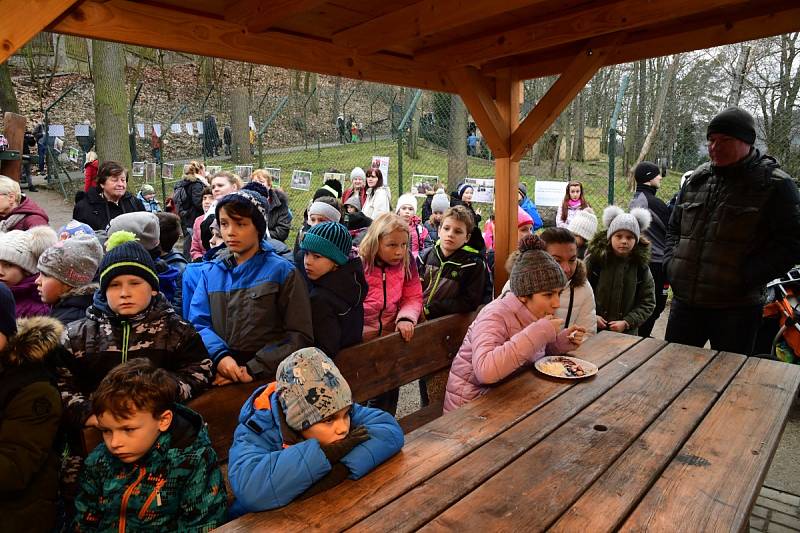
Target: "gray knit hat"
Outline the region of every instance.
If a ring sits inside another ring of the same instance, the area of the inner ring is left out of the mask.
[[[362,211],[362,205],[361,200],[358,194],[353,194],[344,202],[343,206],[350,206],[355,207],[358,211]]]
[[[142,211],[140,212],[124,213],[111,220],[107,234],[111,235],[116,232],[121,231],[128,231],[134,234],[137,240],[146,250],[150,251],[157,248],[160,243],[160,227],[158,218],[154,213]]]
[[[298,350],[282,361],[278,367],[276,375],[276,391],[288,425],[296,431],[302,431],[307,429],[344,408],[351,406],[353,402],[350,387],[332,360],[317,348],[310,347]]]
[[[511,290],[517,296],[529,296],[536,293],[563,289],[567,284],[568,280],[563,270],[550,254],[545,251],[546,244],[537,235],[528,235],[520,241],[519,254],[512,268],[511,277]]]
[[[448,196],[442,193],[438,193],[433,196],[431,203],[431,211],[434,213],[442,213],[447,210],[450,206],[450,202]]]
[[[322,216],[333,222],[339,222],[341,218],[341,212],[336,208],[331,205],[324,202],[314,201],[309,208],[308,211],[308,216],[315,215]]]
[[[624,230],[629,231],[635,235],[637,243],[639,241],[641,233],[649,227],[652,217],[648,209],[638,208],[631,209],[630,213],[626,213],[619,206],[607,206],[603,213],[603,222],[607,229],[607,238],[610,239],[614,233]]]
[[[42,274],[54,278],[71,287],[79,287],[89,284],[94,278],[103,255],[103,250],[97,238],[91,235],[76,235],[75,237],[59,242],[45,250],[38,260],[37,268]]]

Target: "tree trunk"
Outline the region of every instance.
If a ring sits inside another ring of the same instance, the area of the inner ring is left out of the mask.
[[[19,108],[10,74],[10,69],[7,61],[0,64],[0,111],[5,112],[19,113]]]
[[[230,108],[232,139],[231,153],[233,161],[237,164],[249,164],[252,160],[251,156],[249,139],[248,108],[248,89],[245,87],[236,87],[230,90]]]
[[[582,162],[585,160],[585,131],[584,108],[584,95],[585,91],[581,90],[578,94],[575,103],[575,119],[576,131],[572,154],[575,161]],[[592,147],[593,152],[592,155],[596,155],[594,152],[599,150],[599,147]]]
[[[336,77],[334,83],[334,89],[333,100],[330,119],[330,123],[338,127],[337,120],[342,111],[342,77]]]
[[[447,180],[448,190],[453,191],[467,176],[467,148],[466,144],[467,130],[467,110],[461,99],[458,95],[452,94],[450,100],[449,126],[448,129],[448,173]]]
[[[96,116],[96,147],[99,161],[115,160],[128,169],[131,164],[131,155],[128,140],[127,99],[125,82],[125,72],[126,62],[124,49],[122,45],[116,43],[94,40],[92,42],[95,118]]]
[[[408,133],[405,140],[406,146],[406,154],[413,159],[418,159],[418,152],[417,147],[420,122],[419,101],[417,107],[408,125]],[[405,88],[404,111],[407,112],[417,90]]]

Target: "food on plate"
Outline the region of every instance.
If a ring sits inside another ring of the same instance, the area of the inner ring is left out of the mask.
[[[540,364],[539,369],[544,373],[556,376],[573,377],[581,377],[586,375],[586,372],[580,364],[566,357],[556,356],[558,357],[550,357],[547,361]]]

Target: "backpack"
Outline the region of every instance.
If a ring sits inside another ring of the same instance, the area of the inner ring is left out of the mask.
[[[192,207],[192,202],[187,190],[190,185],[190,183],[186,181],[182,181],[175,185],[174,191],[172,196],[172,200],[178,215],[185,225],[193,221],[187,221],[188,215],[190,214]]]

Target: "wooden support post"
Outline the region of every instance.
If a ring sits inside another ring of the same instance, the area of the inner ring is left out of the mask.
[[[26,117],[10,112],[6,112],[3,117],[4,123],[4,134],[8,142],[8,149],[18,151],[21,155],[23,151],[24,135],[26,124]],[[18,182],[21,180],[21,160],[8,160],[0,162],[0,173],[13,179]]]

